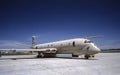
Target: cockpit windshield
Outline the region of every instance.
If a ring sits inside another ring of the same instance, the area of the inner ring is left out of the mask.
[[[91,43],[93,42],[89,40],[85,40],[84,43]]]

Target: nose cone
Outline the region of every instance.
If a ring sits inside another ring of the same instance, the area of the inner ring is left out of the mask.
[[[93,52],[99,53],[102,51],[97,47],[93,49],[95,51]]]
[[[101,52],[101,51],[98,47],[94,46],[93,46],[91,47],[90,47],[89,51],[92,53],[96,54]]]

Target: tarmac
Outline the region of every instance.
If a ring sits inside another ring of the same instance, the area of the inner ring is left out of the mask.
[[[56,57],[58,58],[32,58],[35,57],[30,55],[14,56],[2,56],[0,59],[0,75],[120,75],[120,53],[98,53],[95,58],[91,58],[87,60],[82,58],[76,58],[66,57],[66,55],[64,59],[62,55],[62,58]],[[59,54],[58,56],[60,56]]]

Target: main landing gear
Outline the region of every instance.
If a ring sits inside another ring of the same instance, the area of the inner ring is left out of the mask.
[[[72,57],[79,57],[79,55],[76,55],[72,54]]]
[[[0,52],[0,58],[2,55],[1,50]]]
[[[42,58],[47,57],[45,58],[54,57],[56,56],[56,53],[48,53],[38,52],[37,58]]]

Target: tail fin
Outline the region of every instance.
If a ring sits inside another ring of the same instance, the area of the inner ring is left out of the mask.
[[[36,45],[35,38],[37,36],[32,36],[32,46]]]

